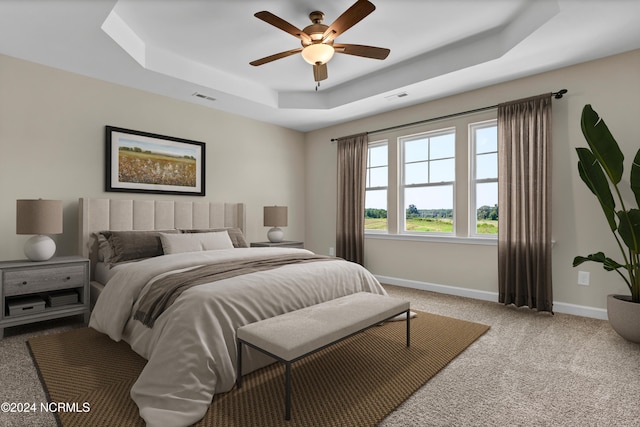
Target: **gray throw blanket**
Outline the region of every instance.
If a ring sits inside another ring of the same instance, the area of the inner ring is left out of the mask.
[[[273,269],[286,265],[300,263],[335,260],[340,258],[329,257],[306,253],[302,254],[274,255],[256,260],[243,260],[227,262],[220,264],[206,265],[182,272],[169,275],[159,279],[150,285],[150,289],[142,298],[134,317],[148,327],[152,328],[156,320],[182,293],[191,287],[226,279],[246,274]]]

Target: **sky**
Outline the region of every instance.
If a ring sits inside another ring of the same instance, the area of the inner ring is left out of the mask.
[[[181,143],[176,143],[173,146],[172,141],[164,141],[161,143],[146,141],[142,139],[135,139],[120,137],[117,139],[119,146],[132,148],[137,147],[145,151],[150,151],[161,154],[168,154],[174,156],[188,156],[197,157],[198,152],[195,148],[191,149],[188,145]]]

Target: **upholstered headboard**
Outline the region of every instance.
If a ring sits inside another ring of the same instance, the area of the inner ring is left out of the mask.
[[[92,272],[97,258],[97,242],[94,233],[109,230],[113,231],[187,229],[201,229],[231,227],[240,229],[245,233],[246,227],[245,207],[243,203],[218,203],[203,201],[158,200],[135,200],[79,198],[80,246],[81,254],[91,260]]]

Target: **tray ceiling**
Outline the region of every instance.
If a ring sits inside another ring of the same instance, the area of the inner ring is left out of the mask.
[[[372,0],[377,9],[339,37],[338,42],[386,47],[392,51],[387,59],[382,61],[338,54],[328,63],[329,77],[316,89],[311,67],[298,54],[254,68],[249,61],[301,46],[298,39],[252,16],[256,12],[266,9],[301,29],[309,24],[308,14],[316,9],[324,12],[327,26],[356,0],[291,1],[257,0],[238,1],[172,0],[159,1],[121,0],[64,1],[4,0],[0,3],[0,53],[303,131],[307,131],[473,89],[630,50],[640,48],[640,2],[629,0],[448,0]]]

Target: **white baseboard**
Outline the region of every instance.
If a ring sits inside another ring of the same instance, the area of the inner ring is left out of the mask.
[[[480,300],[494,302],[498,303],[498,293],[457,287],[446,285],[430,283],[391,277],[387,276],[375,275],[376,278],[382,283],[404,287],[470,298]],[[553,306],[554,312],[562,313],[605,320],[608,320],[606,309],[572,304],[554,301]]]
[[[586,306],[582,306],[569,303],[554,302],[554,311],[561,313],[576,315],[580,316],[593,318],[603,320],[608,320],[607,309]]]

